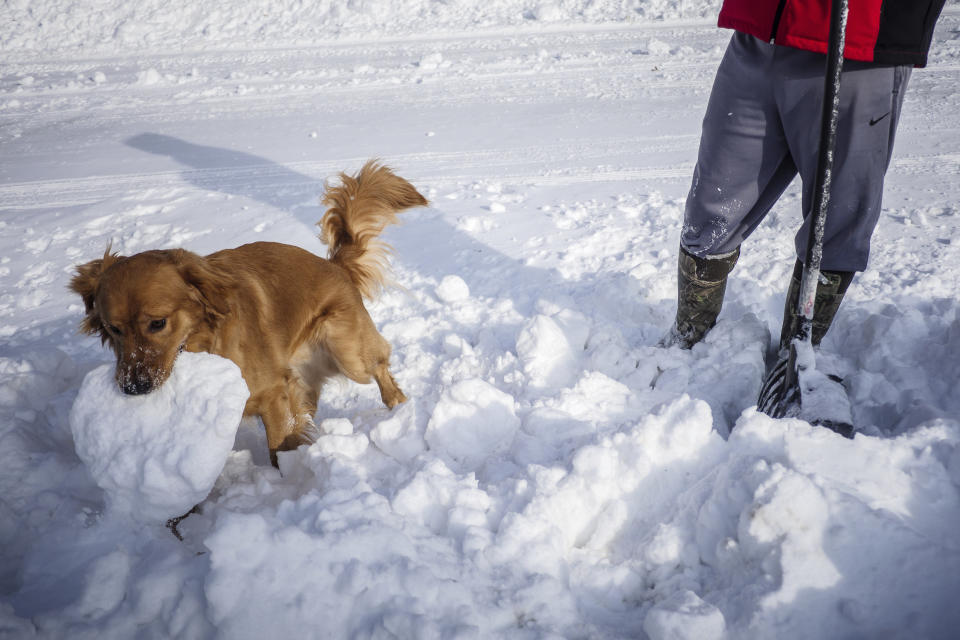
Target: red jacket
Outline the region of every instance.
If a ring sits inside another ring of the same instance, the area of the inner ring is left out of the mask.
[[[910,64],[921,67],[925,65],[935,23],[946,0],[850,0],[846,32],[844,57],[849,59],[895,65]],[[734,29],[777,44],[823,53],[827,51],[830,8],[830,0],[724,0],[719,17],[719,27]]]

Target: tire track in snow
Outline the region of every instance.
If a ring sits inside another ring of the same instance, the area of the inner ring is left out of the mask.
[[[599,164],[619,152],[651,150],[676,150],[695,146],[697,137],[690,135],[614,139],[603,141],[593,141],[589,148],[577,143],[558,143],[504,150],[399,154],[390,157],[390,165],[402,166],[414,181],[435,186],[473,182],[480,175],[514,183],[553,185],[590,182],[688,178],[693,166],[688,163],[667,167],[622,167]],[[258,190],[285,187],[319,188],[320,183],[347,167],[359,167],[367,158],[353,157],[318,161],[253,164],[240,167],[193,169],[23,182],[0,186],[0,209],[42,209],[89,204],[129,194],[153,189],[190,186],[212,190],[233,191],[229,187],[256,184]],[[555,158],[554,168],[545,168],[543,157]],[[594,166],[582,164],[592,159],[599,163]],[[462,171],[450,173],[451,165]]]
[[[62,59],[21,65],[22,73],[32,74],[29,86],[23,86],[19,76],[0,76],[0,122],[11,116],[35,125],[70,114],[88,118],[95,109],[97,122],[107,123],[146,112],[163,121],[188,119],[198,107],[223,111],[275,110],[279,99],[286,102],[285,109],[316,109],[315,96],[337,97],[347,93],[362,104],[408,103],[410,84],[431,93],[430,100],[443,104],[506,94],[513,100],[538,100],[548,92],[571,96],[584,95],[584,79],[591,94],[634,92],[672,93],[702,88],[716,67],[715,49],[725,37],[703,22],[686,24],[646,25],[600,29],[573,26],[556,32],[493,34],[464,37],[445,36],[412,41],[334,44],[284,50],[191,52],[182,54],[144,54],[131,63],[129,58]],[[675,57],[662,39],[689,43],[692,31],[708,52],[689,50]],[[436,69],[423,68],[423,57],[441,52],[443,65]],[[96,83],[88,79],[106,68],[106,81]],[[143,82],[142,73],[153,71],[150,82]]]

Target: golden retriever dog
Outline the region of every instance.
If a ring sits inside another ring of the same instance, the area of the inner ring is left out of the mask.
[[[257,242],[203,256],[181,249],[147,251],[128,257],[112,254],[109,246],[103,258],[78,266],[69,287],[82,297],[87,311],[80,330],[110,344],[116,356],[116,383],[125,394],[145,394],[165,383],[180,351],[207,352],[228,358],[238,365],[250,392],[243,414],[262,418],[273,465],[278,451],[290,450],[313,441],[316,431],[312,420],[324,380],[339,373],[361,384],[376,380],[384,403],[389,409],[406,400],[388,368],[391,346],[378,332],[361,299],[373,297],[384,284],[388,247],[377,239],[385,225],[396,222],[397,212],[429,202],[408,182],[374,160],[369,162],[353,177],[341,173],[338,186],[327,185],[322,204],[328,207],[320,223],[322,240],[329,246],[329,260],[302,249],[281,243]]]

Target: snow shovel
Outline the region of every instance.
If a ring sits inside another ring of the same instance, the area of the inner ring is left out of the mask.
[[[839,106],[839,95],[848,0],[835,0],[831,3],[830,28],[817,167],[814,187],[812,216],[797,308],[799,322],[790,343],[788,354],[781,354],[777,363],[768,373],[762,387],[758,401],[759,410],[774,418],[797,417],[826,426],[847,437],[853,437],[852,417],[846,393],[836,380],[816,371],[812,339],[815,299],[820,272],[827,207],[829,200]]]

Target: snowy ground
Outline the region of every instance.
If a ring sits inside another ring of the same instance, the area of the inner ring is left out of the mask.
[[[960,6],[948,5],[936,31],[930,67],[913,73],[869,271],[856,280],[819,359],[845,376],[859,433],[853,442],[797,420],[771,420],[753,410],[772,333],[778,333],[800,198],[790,192],[743,250],[718,327],[690,353],[654,346],[673,320],[678,229],[712,75],[729,35],[713,27],[716,5],[705,0],[420,2],[326,0],[303,10],[298,2],[10,1],[0,13],[0,637],[95,638],[492,638],[949,638],[958,635],[960,578],[960,225],[956,204],[960,197]],[[314,446],[281,456],[282,475],[268,465],[261,427],[246,422],[203,511],[181,523],[182,543],[161,524],[144,525],[104,512],[105,497],[77,456],[67,417],[85,374],[112,359],[97,340],[77,334],[83,304],[65,289],[74,265],[100,256],[108,242],[124,253],[177,245],[202,253],[257,240],[285,241],[324,254],[315,232],[323,181],[340,170],[356,170],[368,157],[381,157],[431,198],[432,207],[403,213],[403,225],[388,230],[398,284],[370,307],[375,321],[394,347],[393,370],[410,401],[391,412],[381,406],[375,386],[332,385],[316,416],[324,434]]]

